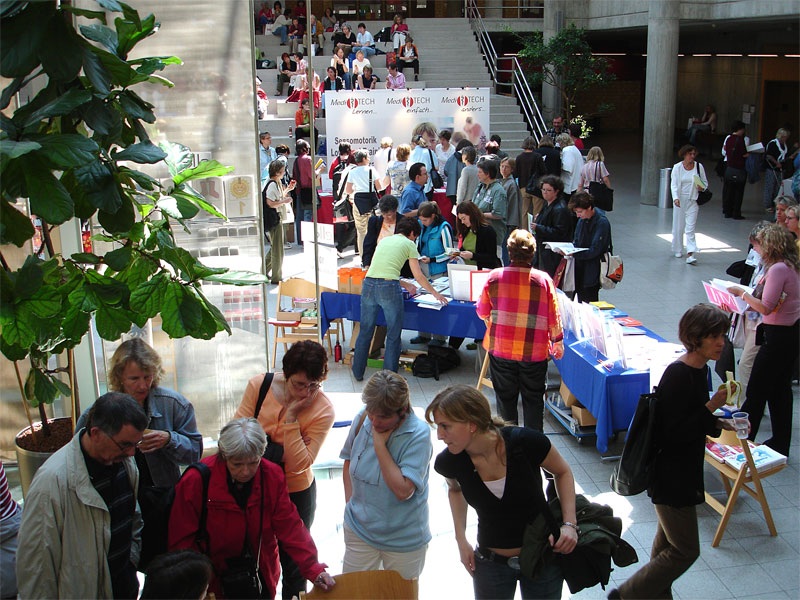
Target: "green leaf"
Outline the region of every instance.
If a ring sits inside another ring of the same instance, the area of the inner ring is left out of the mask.
[[[65,222],[74,216],[74,204],[63,184],[48,170],[44,168],[34,168],[32,162],[25,174],[25,178],[30,204],[31,213],[37,215],[49,224],[57,225]]]
[[[184,170],[175,175],[173,180],[176,187],[185,181],[222,176],[227,174],[235,169],[232,167],[227,167],[215,160],[204,160],[196,167]]]
[[[45,157],[53,168],[62,169],[84,165],[96,160],[100,149],[96,142],[91,139],[79,134],[48,134],[35,138],[41,146],[39,155]]]
[[[105,254],[103,260],[112,270],[119,272],[126,268],[130,262],[132,253],[132,246],[124,246],[124,247],[116,249]]]
[[[29,256],[17,273],[14,288],[14,293],[18,299],[30,299],[42,286],[44,278],[44,271],[37,258]]]
[[[52,377],[51,382],[57,387],[59,392],[62,396],[71,397],[71,390],[68,384],[62,381],[57,377]]]
[[[100,264],[102,258],[92,253],[88,253],[83,252],[79,253],[75,253],[70,256],[71,259],[76,262],[86,264]]]
[[[16,345],[23,348],[28,348],[34,341],[34,331],[32,326],[26,317],[21,315],[12,308],[4,311],[3,317],[2,338],[10,345]]]
[[[190,167],[193,159],[191,150],[187,147],[180,144],[165,141],[158,144],[159,146],[166,154],[165,161],[168,167],[170,174],[174,177],[180,172]]]
[[[114,30],[104,25],[98,24],[93,24],[89,25],[80,25],[80,32],[88,39],[99,43],[110,51],[116,54],[118,45],[117,35]]]
[[[169,57],[149,57],[142,59],[129,61],[130,64],[140,64],[140,66],[136,67],[137,72],[148,75],[152,74],[156,71],[162,70],[168,66],[173,64],[182,65],[183,61],[174,55]]]
[[[83,219],[88,219],[93,216],[96,211],[96,207],[92,205],[88,198],[86,190],[83,186],[79,185],[75,177],[74,169],[70,169],[63,174],[60,180],[72,198],[74,205],[74,213],[76,218]]]
[[[68,300],[71,308],[76,308],[86,313],[90,313],[96,309],[98,303],[94,294],[88,286],[83,286],[76,289],[68,295]]]
[[[95,0],[100,6],[109,11],[116,12],[122,12],[123,10],[121,3],[117,0]]]
[[[32,368],[29,373],[25,385],[25,393],[31,406],[35,408],[42,404],[51,404],[59,394],[59,388],[55,385],[50,377],[37,369]]]
[[[48,21],[55,8],[55,3],[29,2],[22,11],[12,17],[0,19],[0,37],[3,46],[0,55],[0,75],[9,79],[26,75],[33,71],[39,63],[38,50],[45,36],[45,27],[41,26]]]
[[[113,214],[102,209],[98,211],[98,220],[103,227],[107,231],[111,233],[121,233],[130,230],[135,221],[135,213],[132,202],[128,197],[122,196],[121,205]]]
[[[160,252],[161,257],[165,260],[173,267],[176,272],[182,272],[187,280],[194,280],[194,270],[195,266],[198,262],[189,252],[182,248],[178,247],[165,247],[163,243]]]
[[[155,17],[151,14],[142,21],[138,17],[137,13],[135,19],[129,19],[129,15],[125,15],[125,19],[115,18],[115,25],[120,42],[118,53],[121,57],[125,58],[130,50],[143,39],[154,33],[157,25],[155,21]]]
[[[121,129],[122,125],[122,120],[118,112],[113,109],[100,98],[93,98],[91,102],[85,106],[81,113],[81,115],[88,126],[95,132],[103,136],[116,136]]]
[[[44,69],[50,79],[59,82],[69,82],[78,76],[82,65],[81,46],[75,30],[69,25],[61,13],[55,13],[48,23],[46,35],[46,42],[41,44],[39,48],[39,55]]]
[[[177,198],[182,198],[196,204],[205,211],[214,216],[227,221],[227,217],[218,210],[213,204],[209,202],[201,195],[194,190],[189,185],[182,184],[181,189],[177,189],[172,192],[172,195]]]
[[[70,12],[76,15],[91,19],[96,19],[100,20],[104,24],[106,24],[106,19],[105,12],[101,11],[93,11],[93,10],[77,8],[69,5],[62,4],[61,8]]]
[[[200,325],[202,318],[201,304],[197,299],[186,292],[182,284],[170,281],[165,292],[161,313],[162,323],[162,328],[171,338],[180,338],[189,335],[190,331],[194,330]]]
[[[135,288],[131,294],[130,301],[131,310],[147,318],[152,318],[156,316],[162,308],[166,291],[169,284],[169,279],[166,273],[162,272],[143,282]]]
[[[218,307],[208,300],[204,294],[198,290],[197,293],[204,306],[216,323],[216,330],[218,331],[225,330],[228,334],[232,334],[230,326],[223,314]]]
[[[156,269],[154,263],[140,255],[134,254],[130,263],[126,268],[115,275],[115,279],[124,283],[130,290],[134,290],[140,285],[147,280]],[[131,295],[131,305],[133,301]]]
[[[155,164],[166,158],[167,154],[160,148],[149,142],[141,142],[127,147],[126,149],[120,152],[111,154],[114,160],[124,160],[147,164]]]
[[[129,177],[140,187],[145,190],[150,191],[158,187],[159,187],[159,182],[149,175],[140,171],[134,170],[127,167],[120,167],[119,172]]]
[[[104,212],[112,214],[119,210],[123,202],[119,191],[119,187],[115,180],[111,171],[107,165],[98,160],[85,166],[74,169],[74,173],[77,183],[85,189],[90,203]]]
[[[8,344],[4,338],[0,337],[0,352],[10,361],[16,361],[24,359],[28,354],[27,349],[13,344]]]
[[[197,261],[193,269],[193,279],[204,279],[209,276],[222,274],[228,272],[228,268],[222,267],[210,267],[203,264]]]
[[[179,220],[193,218],[199,212],[199,208],[192,202],[183,197],[162,196],[157,203],[157,207],[173,218]]]
[[[137,10],[127,4],[123,2],[119,2],[122,9],[123,15],[126,20],[131,22],[135,24],[137,28],[142,28],[142,23]]]
[[[150,75],[147,79],[149,82],[163,85],[166,87],[170,88],[174,87],[174,83],[168,79],[157,75]]]
[[[148,123],[154,123],[156,118],[152,110],[153,106],[145,102],[130,90],[123,90],[118,97],[122,109],[130,116],[144,121]]]
[[[90,91],[77,88],[72,88],[66,92],[37,110],[30,115],[25,122],[24,126],[27,127],[39,122],[41,120],[50,117],[64,115],[69,113],[79,106],[90,101],[92,96]]]
[[[99,59],[102,64],[111,76],[112,82],[120,87],[124,87],[149,80],[148,77],[135,71],[127,62],[114,53],[92,46],[91,50]]]
[[[11,243],[21,248],[34,234],[34,229],[32,224],[30,218],[19,211],[7,200],[0,200],[0,243],[4,244]],[[4,185],[7,181],[3,181]]]
[[[19,303],[19,311],[26,315],[32,315],[42,319],[46,319],[55,315],[61,310],[63,298],[56,288],[50,286],[42,286],[28,299]]]
[[[259,273],[247,271],[227,271],[226,273],[220,274],[214,274],[201,277],[204,281],[210,281],[238,286],[259,285],[267,282],[267,278]]]
[[[0,98],[0,110],[7,107],[15,95],[23,86],[26,80],[25,76],[21,76],[16,78],[4,89]],[[2,130],[6,131],[5,126]]]
[[[90,313],[84,312],[75,306],[70,306],[67,310],[62,326],[63,333],[68,338],[79,342],[88,330],[91,316]]]
[[[83,71],[87,78],[98,94],[104,97],[108,96],[111,90],[112,80],[111,75],[103,64],[99,57],[93,52],[93,46],[87,45],[83,50]]]
[[[34,150],[38,150],[42,146],[38,143],[33,141],[16,141],[9,139],[2,139],[0,142],[0,153],[7,155],[12,159],[16,158]]]
[[[95,314],[95,323],[98,334],[102,339],[114,341],[118,339],[123,334],[129,331],[131,327],[132,321],[127,311],[117,308],[111,308],[105,305],[101,305],[97,310]]]

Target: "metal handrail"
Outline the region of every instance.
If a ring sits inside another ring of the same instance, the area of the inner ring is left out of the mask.
[[[511,87],[512,93],[517,99],[529,128],[539,139],[547,130],[545,122],[517,56],[506,57],[512,59],[512,69],[500,69],[498,65],[498,56],[475,0],[466,0],[466,16],[469,20],[472,29],[476,33],[481,50],[496,88],[500,86]],[[511,82],[498,81],[498,73],[511,73]]]

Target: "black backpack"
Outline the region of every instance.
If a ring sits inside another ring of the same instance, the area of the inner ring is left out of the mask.
[[[425,378],[434,377],[438,382],[440,374],[461,365],[461,360],[457,350],[449,346],[429,346],[427,354],[422,354],[416,357],[412,364],[412,374],[417,377]]]
[[[278,185],[274,180],[270,179],[265,186],[263,194],[263,202],[264,200],[263,212],[264,232],[265,234],[274,229],[277,225],[281,223],[281,217],[277,209],[269,206],[266,199],[267,195],[267,190],[271,184]]]
[[[655,440],[656,414],[658,397],[656,388],[653,393],[641,394],[635,413],[631,423],[621,457],[610,478],[610,485],[613,491],[622,496],[633,496],[647,490],[653,481],[657,451]]]

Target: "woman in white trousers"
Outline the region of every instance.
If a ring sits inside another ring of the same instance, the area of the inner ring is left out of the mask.
[[[694,264],[698,261],[694,255],[698,250],[695,237],[695,229],[699,207],[697,203],[698,193],[708,187],[708,181],[703,166],[696,160],[697,150],[693,145],[685,145],[679,150],[678,155],[682,160],[673,166],[671,176],[671,190],[674,204],[672,234],[672,250],[676,258],[682,257],[684,248],[683,239],[685,232],[686,240],[687,264]]]

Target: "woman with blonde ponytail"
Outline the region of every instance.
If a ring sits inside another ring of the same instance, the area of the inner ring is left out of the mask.
[[[538,578],[532,579],[521,574],[518,561],[526,523],[537,516],[543,497],[540,467],[553,475],[564,518],[557,542],[550,537],[554,552],[568,554],[575,548],[577,541],[574,479],[568,464],[542,433],[531,429],[505,425],[501,418],[492,416],[488,400],[476,388],[465,385],[454,385],[439,393],[426,410],[426,419],[437,426],[438,436],[448,447],[436,457],[434,469],[446,478],[449,489],[448,495],[454,522],[455,535],[462,563],[473,578],[475,598],[513,599],[519,580],[522,598],[561,598],[563,576],[557,564],[549,564]],[[473,548],[466,538],[467,506],[472,506],[478,514],[477,546]]]

